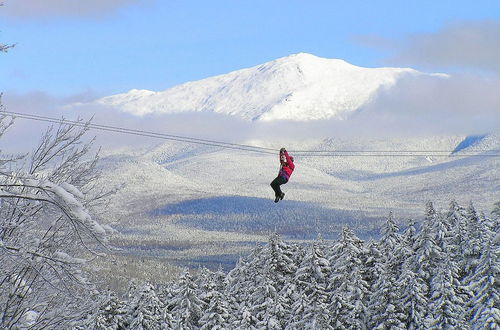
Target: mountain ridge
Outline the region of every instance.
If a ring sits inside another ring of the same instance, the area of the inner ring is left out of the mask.
[[[235,116],[251,121],[266,121],[281,120],[304,121],[330,119],[345,119],[373,98],[380,89],[389,88],[405,75],[428,75],[409,68],[364,68],[353,65],[341,59],[328,59],[305,53],[298,53],[249,68],[233,71],[229,73],[181,84],[159,92],[135,89],[126,93],[109,96],[96,100],[94,104],[112,107],[139,116],[156,113],[212,112]]]

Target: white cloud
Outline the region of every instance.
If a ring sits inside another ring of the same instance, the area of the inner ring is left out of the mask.
[[[371,137],[380,138],[406,136],[449,135],[466,135],[499,132],[500,124],[500,95],[497,91],[500,84],[500,78],[495,78],[469,74],[461,74],[445,78],[422,76],[405,78],[390,89],[383,91],[353,117],[344,121],[334,120],[325,120],[306,122],[289,122],[285,121],[265,122],[251,122],[235,117],[212,113],[155,114],[138,117],[107,107],[89,105],[66,110],[65,105],[97,99],[97,95],[90,91],[64,99],[59,99],[41,92],[20,95],[12,94],[5,95],[3,100],[8,111],[19,112],[61,118],[74,119],[78,118],[89,119],[94,116],[93,123],[126,128],[233,143],[239,143],[251,140],[257,140],[274,142],[313,138],[340,137],[344,138]],[[22,119],[18,119],[15,126],[0,142],[0,149],[7,151],[29,151],[37,142],[41,134],[50,124]],[[162,140],[153,138],[91,130],[88,135],[97,137],[96,145],[108,149],[120,147],[136,147],[138,151],[148,146],[159,144]]]
[[[443,78],[429,77],[423,76],[405,78],[391,89],[381,93],[369,104],[363,108],[354,120],[379,126],[388,131],[392,130],[414,134],[473,134],[495,132],[500,128],[500,94],[498,94],[499,78],[487,77],[470,74],[461,74]]]
[[[92,17],[105,15],[112,13],[121,8],[129,5],[143,3],[150,0],[42,0],[4,0],[4,6],[0,12],[1,15],[19,18],[38,18],[63,16],[76,17]]]
[[[477,69],[484,71],[500,73],[500,21],[476,21],[450,24],[436,32],[413,34],[401,40],[388,39],[381,36],[356,36],[355,41],[368,47],[385,49],[391,54],[385,61],[388,65],[408,66],[413,67],[417,66],[434,70],[453,69]]]
[[[98,98],[93,92],[90,91],[62,99],[51,96],[43,92],[35,92],[24,94],[6,93],[2,99],[6,111],[37,115],[55,118],[73,120],[80,118],[86,120],[93,118],[92,123],[100,125],[105,125],[159,133],[213,140],[232,143],[240,141],[251,136],[250,131],[251,124],[243,119],[218,114],[202,113],[190,113],[170,115],[148,115],[139,117],[104,106],[90,106],[67,109],[64,105],[93,100]],[[29,151],[35,146],[41,135],[51,123],[18,118],[15,124],[0,141],[0,150],[8,152]],[[102,131],[93,129],[88,133],[89,137],[96,136],[96,145],[111,148],[127,146],[143,147],[160,143],[164,140],[147,137]]]

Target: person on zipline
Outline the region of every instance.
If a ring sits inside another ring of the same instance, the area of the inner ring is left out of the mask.
[[[280,185],[287,183],[295,167],[294,162],[294,158],[288,154],[285,148],[280,148],[280,164],[281,164],[279,173],[277,177],[271,182],[271,186],[275,193],[275,198],[274,202],[276,203],[283,199],[285,195],[280,189]]]

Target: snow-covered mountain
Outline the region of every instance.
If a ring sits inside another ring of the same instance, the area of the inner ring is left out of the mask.
[[[238,116],[247,120],[286,120],[303,121],[325,119],[343,119],[369,101],[380,89],[389,88],[405,75],[423,75],[419,71],[405,68],[363,68],[352,65],[342,60],[321,58],[310,54],[299,53],[250,68],[176,86],[160,92],[145,90],[132,90],[127,93],[110,96],[99,99],[95,103],[116,108],[139,116],[152,113],[211,112]]]
[[[276,206],[269,184],[276,175],[279,165],[275,154],[251,152],[206,145],[171,141],[146,149],[133,148],[105,154],[101,163],[103,174],[101,184],[106,187],[125,185],[117,194],[111,206],[104,211],[122,233],[118,240],[131,255],[152,255],[181,260],[190,260],[194,257],[213,258],[219,263],[221,255],[232,257],[248,249],[253,242],[266,239],[269,232],[276,232],[291,238],[312,239],[320,233],[325,237],[334,236],[346,223],[367,237],[377,231],[380,220],[392,209],[399,218],[418,217],[426,201],[433,200],[439,209],[445,208],[453,199],[464,205],[471,201],[487,212],[498,199],[500,179],[497,154],[500,147],[499,134],[410,137],[376,138],[362,135],[309,137],[305,138],[285,136],[284,141],[248,134],[235,142],[278,150],[285,145],[289,150],[342,151],[354,150],[361,153],[324,157],[295,153],[296,167],[292,180],[284,188],[287,197]],[[296,54],[251,68],[181,85],[159,92],[133,90],[128,93],[106,97],[94,102],[140,116],[152,113],[210,112],[238,117],[251,121],[268,121],[289,120],[302,121],[305,132],[313,131],[319,119],[346,119],[373,99],[379,92],[397,84],[403,78],[427,75],[411,69],[385,68],[372,69],[356,67],[341,60],[325,59],[307,54]],[[248,126],[256,128],[268,125],[249,121]],[[343,126],[352,120],[335,123]],[[224,140],[222,136],[212,140]],[[155,117],[160,123],[162,117]]]

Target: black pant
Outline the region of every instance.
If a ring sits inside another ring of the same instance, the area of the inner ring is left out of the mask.
[[[289,180],[281,176],[277,176],[271,183],[271,186],[273,189],[275,193],[275,196],[278,197],[282,194],[282,192],[279,185],[286,184],[288,181]]]

